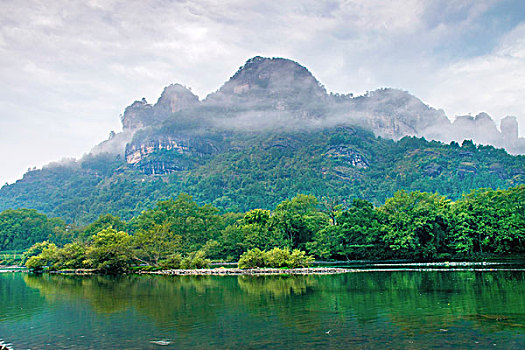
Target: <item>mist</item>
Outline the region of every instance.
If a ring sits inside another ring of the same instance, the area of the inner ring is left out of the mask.
[[[476,143],[505,149],[511,154],[525,154],[525,139],[519,137],[518,123],[516,117],[505,117],[502,128],[498,128],[492,118],[487,113],[481,113],[476,116],[459,116],[452,122],[444,111],[433,108],[408,92],[399,89],[381,88],[358,96],[328,93],[324,87],[306,68],[291,60],[279,58],[265,58],[257,56],[248,61],[225,83],[216,91],[211,93],[202,101],[187,88],[178,84],[167,86],[154,106],[144,99],[136,101],[126,108],[122,117],[123,132],[94,148],[94,152],[124,152],[126,145],[133,138],[133,144],[137,145],[168,136],[175,137],[192,133],[202,133],[218,131],[256,132],[271,131],[310,131],[342,125],[357,126],[370,130],[377,136],[398,140],[406,136],[424,137],[428,140],[445,142],[471,140]],[[137,130],[142,131],[133,137]]]

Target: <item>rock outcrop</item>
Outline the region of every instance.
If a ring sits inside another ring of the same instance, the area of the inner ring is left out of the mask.
[[[199,102],[199,98],[188,89],[179,84],[173,84],[166,87],[155,105],[148,104],[145,98],[139,101],[136,101],[125,109],[122,119],[123,130],[132,129],[140,129],[148,126],[157,125],[169,119],[173,114],[182,110],[196,106]]]

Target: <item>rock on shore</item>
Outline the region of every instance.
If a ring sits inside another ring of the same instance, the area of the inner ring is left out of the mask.
[[[341,268],[297,268],[291,269],[269,268],[254,268],[250,269],[230,268],[216,268],[212,269],[193,269],[189,270],[181,269],[176,269],[157,271],[142,271],[138,273],[145,274],[172,275],[274,275],[291,274],[296,275],[319,274],[336,274],[350,272],[353,270]]]

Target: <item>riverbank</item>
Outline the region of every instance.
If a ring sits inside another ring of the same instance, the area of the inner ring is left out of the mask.
[[[154,271],[141,271],[136,273],[143,274],[170,275],[251,275],[298,275],[321,274],[337,274],[351,272],[349,269],[333,267],[334,268],[294,268],[290,269],[268,268],[254,268],[250,269],[230,268],[199,269],[178,269]]]
[[[471,271],[481,272],[498,271],[525,271],[525,261],[521,259],[498,261],[475,261],[471,262],[461,261],[431,262],[387,261],[376,262],[364,261],[341,262],[338,266],[320,266],[318,265],[335,264],[335,262],[316,262],[313,267],[305,268],[259,268],[241,269],[234,266],[238,263],[218,263],[212,264],[211,268],[203,269],[177,269],[155,270],[135,270],[121,273],[119,274],[154,275],[171,275],[175,276],[196,275],[298,275],[323,275],[357,272],[396,272],[403,271],[424,272]],[[68,275],[96,275],[101,273],[93,269],[64,269],[66,270],[51,271],[45,270],[45,273]],[[19,266],[0,266],[0,273],[13,272],[31,272],[26,268]]]
[[[137,271],[122,273],[124,275],[160,275],[183,276],[213,276],[262,275],[331,275],[341,273],[354,272],[358,270],[338,267],[317,267],[288,269],[266,268],[247,269],[231,268],[218,267],[211,269],[177,269],[169,270],[147,271]],[[58,275],[74,275],[79,276],[98,275],[100,273],[92,269],[67,269],[69,270],[47,271],[43,272]],[[0,269],[0,272],[29,272],[28,269],[19,268],[21,269]]]
[[[337,274],[355,271],[350,269],[336,267],[316,268],[294,268],[290,269],[276,268],[253,268],[249,269],[229,268],[219,267],[221,268],[201,269],[175,269],[152,271],[140,271],[130,272],[126,274],[151,275],[162,275],[185,276],[189,275],[193,276],[200,275],[275,275],[286,275]],[[99,274],[92,269],[72,269],[70,270],[49,271],[48,273],[54,274],[75,275],[88,275]]]

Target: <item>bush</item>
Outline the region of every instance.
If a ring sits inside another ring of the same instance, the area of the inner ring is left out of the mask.
[[[159,261],[159,266],[163,269],[180,269],[181,267],[182,258],[180,254],[176,253],[169,256],[165,259]]]
[[[36,244],[28,250],[30,255],[35,252],[39,252],[35,255],[32,255],[28,257],[25,263],[26,267],[36,272],[41,272],[47,267],[52,269],[58,260],[58,249],[56,245],[52,243],[46,241],[44,242]]]
[[[85,264],[100,272],[107,274],[117,274],[130,270],[133,257],[131,246],[131,238],[127,233],[120,231],[118,232],[113,229],[106,229],[101,231],[93,237],[91,246],[88,247],[86,251],[86,257]]]
[[[278,268],[283,267],[289,267],[290,252],[287,248],[281,249],[276,247],[270,250],[271,251],[264,252],[264,262],[266,267]]]
[[[185,269],[199,269],[208,268],[211,262],[210,260],[205,258],[205,252],[201,250],[198,251],[190,252],[187,257],[183,258],[180,264],[180,268]]]
[[[314,260],[313,256],[309,256],[303,251],[301,251],[296,249],[292,251],[288,260],[288,267],[293,268],[303,267],[307,267],[311,265],[314,261]]]
[[[240,258],[238,264],[238,268],[252,268],[261,267],[265,266],[265,253],[256,247],[255,249],[249,250],[243,253]]]
[[[269,251],[262,251],[256,248],[243,253],[241,256],[238,264],[239,268],[252,268],[265,267],[274,268],[287,267],[291,268],[308,267],[314,260],[312,256],[307,256],[304,251],[294,250],[290,253],[289,249],[274,248]]]

